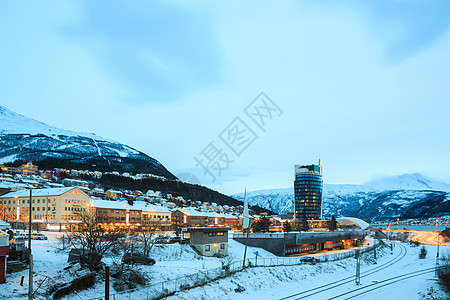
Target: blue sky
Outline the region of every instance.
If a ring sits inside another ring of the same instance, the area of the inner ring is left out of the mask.
[[[204,184],[226,193],[240,193],[245,187],[249,190],[292,186],[294,164],[316,163],[320,154],[327,183],[362,183],[378,176],[418,172],[439,180],[450,182],[450,117],[450,55],[450,1],[246,1],[152,1],[0,1],[0,72],[1,104],[14,111],[61,128],[94,133],[128,144],[159,160],[174,174],[192,173]],[[237,116],[259,137],[237,157],[218,136]],[[233,162],[213,181],[194,161],[211,141]],[[263,131],[243,111],[263,90],[283,112],[267,122]]]

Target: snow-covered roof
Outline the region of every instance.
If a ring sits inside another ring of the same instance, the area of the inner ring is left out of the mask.
[[[0,182],[0,188],[3,189],[7,189],[11,186],[10,185],[6,185],[6,184]]]
[[[119,201],[101,200],[93,199],[92,202],[93,206],[97,208],[114,209],[126,209],[135,210],[148,211],[152,210],[158,212],[165,212],[170,213],[170,210],[162,206],[149,204],[143,201],[135,201],[133,205],[129,205],[127,201]]]
[[[185,214],[192,216],[209,217],[214,217],[218,216],[218,214],[210,212],[199,211],[192,209],[177,209],[175,210],[179,210]]]
[[[5,222],[1,220],[0,221],[0,229],[7,229],[11,228],[11,225],[6,222]]]
[[[121,193],[123,192],[115,190],[111,189],[109,190],[108,191],[108,192],[113,193],[123,194]]]
[[[238,217],[234,215],[228,214],[222,214],[219,216],[229,219],[238,219]]]
[[[337,218],[336,221],[341,225],[348,226],[355,225],[361,229],[363,230],[367,228],[369,225],[368,223],[358,218],[348,217],[343,217],[341,218]]]
[[[59,196],[73,189],[79,188],[77,187],[66,187],[64,188],[57,188],[37,189],[33,189],[32,192],[32,196],[36,197],[43,196]],[[30,193],[29,190],[19,190],[21,191],[11,192],[4,195],[0,196],[0,198],[13,198],[17,196],[19,198],[29,197]]]

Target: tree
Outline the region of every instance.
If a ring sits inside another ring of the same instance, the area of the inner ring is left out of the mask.
[[[9,221],[13,221],[14,219],[14,214],[12,209],[9,209],[9,207],[3,205],[0,199],[0,220],[2,220],[6,222]]]
[[[285,221],[283,224],[283,230],[284,232],[288,232],[292,231],[292,229],[291,225],[289,221]]]
[[[81,223],[79,223],[78,231],[70,232],[69,237],[70,243],[73,248],[82,250],[82,255],[81,262],[87,265],[91,270],[96,271],[100,269],[101,261],[104,255],[117,243],[117,239],[121,234],[120,230],[108,231],[104,230],[101,226],[101,224],[104,219],[104,213],[98,213],[95,211],[80,212]]]
[[[299,230],[302,231],[309,231],[309,225],[307,221],[306,214],[304,213],[302,213],[300,219]]]
[[[254,233],[255,232],[268,232],[272,223],[268,217],[267,219],[264,215],[263,217],[256,220],[252,223],[251,227]]]
[[[132,235],[130,236],[129,243],[126,243],[126,246],[123,248],[125,252],[130,252],[134,253],[136,250],[146,256],[148,256],[156,241],[156,239],[152,239],[154,234],[154,230],[146,230],[141,228],[132,232]]]
[[[337,228],[337,224],[335,216],[333,215],[331,218],[331,219],[328,224],[328,229],[331,231],[335,231]]]

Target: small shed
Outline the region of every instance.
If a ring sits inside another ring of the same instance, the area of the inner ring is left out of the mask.
[[[2,283],[6,282],[6,274],[7,260],[9,253],[9,234],[4,231],[0,230],[0,283]]]
[[[10,229],[11,229],[11,225],[6,222],[5,222],[1,220],[0,221],[0,230],[2,230],[6,231]]]
[[[231,229],[228,227],[190,227],[186,229],[190,236],[190,243],[201,255],[206,256],[228,256],[228,231]]]

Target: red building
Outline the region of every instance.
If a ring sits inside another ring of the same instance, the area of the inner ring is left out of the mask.
[[[227,227],[233,228],[233,229],[238,227],[238,217],[231,215],[221,215],[221,218],[224,226]]]
[[[5,232],[0,230],[0,283],[2,283],[6,282],[6,276],[7,258],[9,254],[9,235]]]

